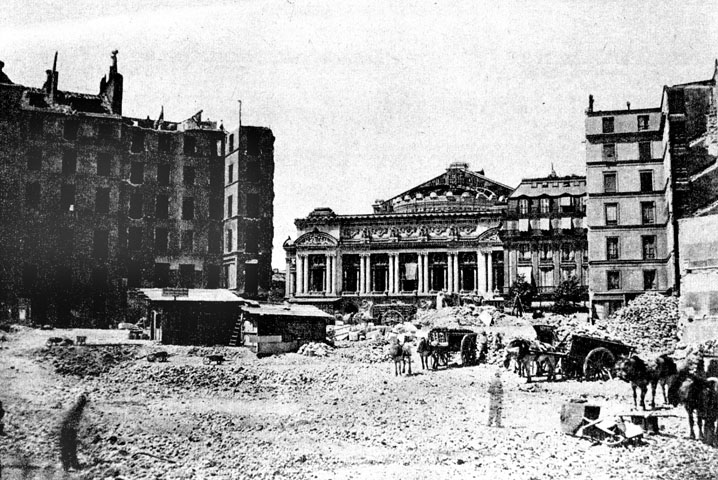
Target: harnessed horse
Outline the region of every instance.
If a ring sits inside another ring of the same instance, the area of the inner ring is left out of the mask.
[[[551,353],[555,352],[555,348],[551,345],[536,340],[518,339],[514,339],[507,345],[504,363],[505,368],[509,367],[512,358],[515,358],[519,365],[523,370],[527,378],[527,383],[531,383],[531,367],[533,363],[541,364],[547,367],[547,381],[555,380],[555,376],[556,358]]]

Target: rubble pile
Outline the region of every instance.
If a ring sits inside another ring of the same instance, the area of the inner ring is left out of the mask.
[[[567,316],[556,314],[548,314],[543,318],[534,320],[535,324],[551,325],[556,327],[556,344],[566,339],[566,343],[569,343],[572,335],[581,335],[613,341],[622,341],[621,337],[611,334],[608,330],[607,324],[591,324],[586,315],[579,315],[575,314]]]
[[[337,344],[337,349],[335,352],[341,357],[353,363],[367,363],[372,364],[386,362],[390,360],[391,358],[387,351],[386,347],[389,343],[382,337],[376,339]]]
[[[325,357],[334,351],[331,346],[323,343],[311,342],[301,346],[298,351],[299,354],[307,356],[314,356]]]
[[[608,319],[606,323],[607,331],[628,344],[636,346],[639,352],[661,353],[672,352],[677,344],[677,328],[679,317],[678,299],[674,297],[668,297],[655,293],[645,293],[635,299]]]
[[[141,346],[129,345],[111,345],[96,347],[58,347],[39,350],[36,354],[40,360],[51,364],[57,374],[83,377],[88,376],[97,376],[112,369],[118,365],[136,358]]]
[[[417,312],[415,324],[430,328],[439,327],[455,328],[468,327],[487,327],[492,325],[497,326],[516,326],[525,325],[527,322],[522,319],[505,314],[492,306],[465,305],[458,307],[446,307],[439,309],[420,310]]]

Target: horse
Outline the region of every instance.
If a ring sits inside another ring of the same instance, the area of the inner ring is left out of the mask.
[[[690,373],[687,368],[681,368],[671,381],[668,390],[668,400],[674,407],[682,403],[688,415],[690,439],[695,439],[693,414],[695,411],[699,433],[699,437],[702,441],[718,446],[715,425],[718,413],[718,378],[713,377],[706,379]]]
[[[390,354],[394,362],[395,370],[395,377],[405,373],[407,364],[408,364],[408,374],[412,376],[411,367],[411,348],[409,343],[405,342],[401,344],[398,339],[391,347]]]
[[[662,391],[664,404],[667,403],[667,399],[665,386],[668,379],[677,373],[677,368],[675,363],[671,357],[666,354],[658,356],[653,362],[647,362],[636,355],[619,359],[616,365],[617,374],[620,379],[631,384],[633,394],[634,408],[638,406],[637,402],[636,389],[640,389],[640,406],[646,411],[645,398],[648,388],[650,384],[652,394],[651,401],[651,408],[655,410],[655,401],[656,387],[660,382]]]
[[[504,361],[505,368],[509,368],[512,358],[516,359],[521,370],[522,367],[527,379],[527,383],[531,383],[531,367],[532,363],[543,364],[547,367],[547,381],[551,381],[555,380],[556,358],[551,353],[555,351],[554,347],[548,344],[534,340],[530,340],[519,338],[511,341],[507,346]]]
[[[430,344],[426,338],[420,338],[417,348],[417,352],[420,357],[422,368],[425,370],[430,368],[429,364],[429,360],[432,356],[432,349]]]

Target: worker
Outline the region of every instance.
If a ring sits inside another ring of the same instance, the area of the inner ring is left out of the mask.
[[[489,411],[488,426],[490,427],[494,425],[500,428],[502,427],[503,392],[503,388],[500,370],[497,370],[492,380],[489,385],[488,391],[489,395]]]

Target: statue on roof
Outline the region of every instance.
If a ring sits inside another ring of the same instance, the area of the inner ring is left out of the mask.
[[[5,73],[3,72],[4,62],[0,61],[0,84],[4,83],[5,84],[13,84],[13,83]]]

